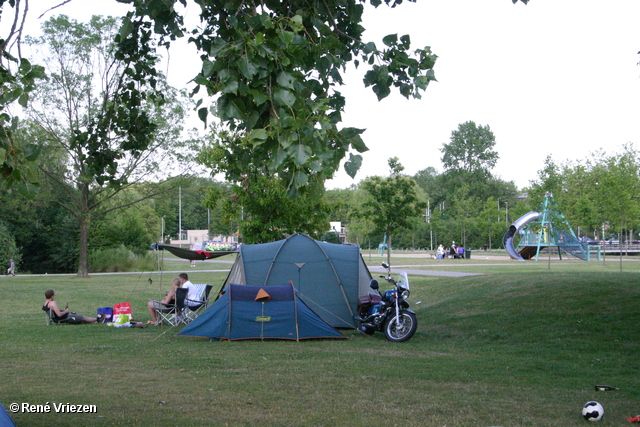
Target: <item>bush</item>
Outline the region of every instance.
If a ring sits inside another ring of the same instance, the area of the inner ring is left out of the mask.
[[[123,245],[116,248],[99,249],[92,252],[89,256],[89,272],[119,272],[142,271],[149,271],[155,268],[155,260],[153,256],[147,253],[142,255],[137,255]]]
[[[21,258],[21,254],[17,247],[15,239],[5,224],[0,221],[0,271],[6,272],[6,270],[9,266],[9,260],[13,259],[16,265],[16,269],[17,271]]]

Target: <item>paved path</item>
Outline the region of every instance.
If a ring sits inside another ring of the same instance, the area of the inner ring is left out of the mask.
[[[412,275],[436,276],[455,277],[475,276],[479,275],[483,275],[483,273],[474,273],[460,272],[446,271],[424,270],[415,270],[405,269],[400,266],[395,266],[397,267],[392,267],[392,273],[396,273],[400,271],[405,271],[407,274]],[[373,273],[386,273],[386,269],[379,267],[369,267],[369,270]]]

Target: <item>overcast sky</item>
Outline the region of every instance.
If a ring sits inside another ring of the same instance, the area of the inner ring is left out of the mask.
[[[623,143],[631,142],[640,148],[640,54],[640,0],[530,0],[529,4],[512,4],[511,0],[420,0],[415,4],[406,2],[396,8],[368,8],[365,14],[365,39],[382,47],[381,38],[388,34],[410,34],[414,47],[430,46],[439,58],[435,67],[437,81],[430,85],[421,100],[408,100],[395,93],[379,103],[370,89],[363,88],[360,71],[348,73],[345,86],[339,89],[348,99],[343,125],[368,129],[363,137],[370,150],[364,154],[364,165],[355,181],[342,172],[328,184],[329,188],[345,188],[367,176],[388,174],[387,158],[398,157],[409,175],[431,166],[441,171],[440,149],[460,123],[472,121],[479,125],[489,125],[496,138],[496,150],[501,157],[492,173],[505,180],[514,181],[520,189],[536,178],[548,154],[558,162],[568,159],[583,159],[601,148],[612,154],[619,151]],[[198,61],[194,50],[182,46],[171,52],[168,74],[171,85],[182,87],[197,73]],[[92,14],[116,14],[124,9],[112,1],[73,0],[54,11],[85,21]],[[33,20],[55,2],[51,0],[30,0],[30,11]]]

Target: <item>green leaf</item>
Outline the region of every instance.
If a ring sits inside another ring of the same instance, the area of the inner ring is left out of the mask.
[[[35,144],[29,143],[27,143],[24,148],[23,152],[25,157],[27,161],[34,161],[38,158],[41,151],[41,147]]]
[[[306,186],[308,182],[308,178],[306,174],[301,171],[297,171],[294,176],[292,184],[293,187],[297,189]]]
[[[350,128],[345,128],[340,131],[341,137],[345,139],[348,144],[349,144],[360,153],[368,151],[368,147],[365,144],[360,135],[366,130],[356,128],[348,127]]]
[[[345,172],[352,178],[354,179],[362,164],[362,156],[358,155],[354,155],[350,153],[349,156],[349,160],[345,162],[344,167]]]
[[[260,113],[256,110],[250,109],[248,113],[248,115],[245,120],[245,125],[247,129],[253,129],[260,117]]]
[[[227,42],[225,41],[221,38],[216,38],[211,45],[210,49],[209,50],[209,55],[215,57],[227,46]]]
[[[270,17],[267,13],[263,13],[259,15],[260,21],[264,28],[269,29],[275,28],[273,22]]]
[[[28,60],[24,58],[20,58],[20,62],[19,69],[21,74],[26,75],[31,69],[31,64]]]
[[[269,97],[267,93],[254,89],[249,89],[248,88],[247,93],[253,97],[253,103],[258,106],[263,104],[269,100]]]
[[[205,58],[203,61],[202,70],[202,75],[207,78],[208,78],[213,74],[214,68],[214,63],[208,59]]]
[[[410,37],[409,35],[404,35],[399,38],[404,49],[409,49],[411,44]]]
[[[129,14],[123,18],[122,24],[119,31],[119,34],[122,39],[126,39],[131,33],[133,29],[133,25],[131,20],[130,18],[130,14]]]
[[[274,91],[274,98],[278,103],[287,105],[288,106],[293,106],[296,100],[295,94],[287,89],[280,88]]]
[[[22,168],[23,176],[23,181],[25,181],[28,183],[37,183],[38,181],[38,170],[37,166],[34,165],[36,164],[29,164]]]
[[[279,39],[286,45],[287,45],[291,44],[294,39],[295,33],[290,31],[287,31],[279,29],[277,32]]]
[[[224,93],[228,93],[237,94],[238,89],[239,85],[238,81],[235,76],[230,76],[230,77],[221,82],[220,86],[219,87],[220,92]]]
[[[291,18],[290,23],[290,27],[296,32],[305,30],[304,29],[303,20],[301,16],[300,15],[296,15]]]
[[[311,148],[305,145],[300,144],[296,144],[291,146],[288,150],[289,153],[293,158],[294,163],[298,166],[304,166],[311,157],[312,153]]]
[[[387,85],[382,84],[378,84],[373,87],[373,90],[377,97],[379,101],[387,97],[390,93],[390,87]]]
[[[397,42],[398,37],[397,34],[392,34],[385,36],[382,41],[385,45],[390,47],[394,46]]]
[[[197,85],[201,85],[206,86],[209,84],[209,80],[203,76],[201,75],[197,75],[193,80]]]
[[[369,54],[376,51],[377,50],[376,46],[374,42],[368,42],[363,48],[363,52],[366,52],[364,53]]]
[[[323,162],[318,159],[317,160],[313,160],[309,163],[308,168],[313,171],[316,172],[322,172],[323,168]]]
[[[19,183],[16,187],[19,194],[28,200],[32,200],[36,197],[40,187],[31,183]]]
[[[257,73],[259,68],[258,64],[253,62],[251,59],[244,55],[238,62],[238,68],[245,78],[250,79]]]
[[[277,80],[278,84],[283,87],[291,89],[293,89],[294,84],[295,80],[293,76],[289,73],[288,73],[284,71],[278,75]]]
[[[365,87],[366,87],[370,86],[376,83],[377,79],[377,76],[375,71],[374,70],[370,70],[365,73],[363,80]]]
[[[221,98],[219,102],[220,109],[223,115],[223,118],[226,119],[233,118],[241,120],[243,119],[243,115],[244,109],[240,99],[236,98],[228,99],[230,98]]]
[[[415,77],[414,82],[417,88],[424,90],[427,86],[429,82],[429,79],[425,76],[420,76],[416,78]]]
[[[250,132],[249,137],[251,143],[255,146],[263,144],[267,139],[269,135],[267,131],[262,128],[258,128],[260,129],[254,129]]]
[[[284,132],[279,135],[278,139],[279,145],[283,148],[287,148],[291,146],[294,142],[297,142],[298,138],[298,133],[296,132]]]
[[[26,108],[28,104],[29,97],[28,93],[24,92],[26,93],[22,93],[18,99],[18,103],[24,108]]]
[[[271,172],[275,172],[279,170],[282,166],[287,158],[287,154],[285,150],[281,147],[277,147],[275,151],[275,155],[272,155],[269,160],[268,167]]]
[[[205,124],[205,127],[207,123],[208,109],[205,107],[198,109],[198,115],[199,119]]]

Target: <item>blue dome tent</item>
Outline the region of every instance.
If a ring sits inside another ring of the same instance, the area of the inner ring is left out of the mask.
[[[282,285],[292,281],[294,287],[309,307],[331,326],[345,328],[356,328],[354,318],[357,314],[358,297],[368,295],[371,275],[360,253],[359,247],[351,245],[343,245],[317,241],[303,234],[294,234],[286,239],[270,243],[240,246],[237,258],[221,290],[232,284],[256,286],[269,286]]]
[[[344,335],[321,319],[301,300],[292,283],[280,286],[269,286],[265,287],[230,284],[214,304],[195,320],[184,328],[178,335],[202,337],[221,340],[270,339],[302,340],[307,339],[346,339]]]

